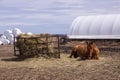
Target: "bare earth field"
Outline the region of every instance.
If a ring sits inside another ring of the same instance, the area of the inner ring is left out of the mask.
[[[14,56],[13,55],[11,46],[5,46],[3,50],[1,46],[0,51],[0,80],[120,80],[120,52],[119,52],[101,51],[100,58],[99,60],[80,60],[78,57],[77,59],[73,58],[69,58],[69,51],[65,53],[61,53],[61,58],[59,59],[54,59],[36,58],[31,58],[23,60],[18,58]],[[120,48],[120,43],[112,43],[108,42],[110,43],[104,44],[104,47],[111,45],[108,47],[115,47]],[[74,43],[68,43],[67,46],[73,46]],[[100,47],[103,47],[103,44],[101,43],[102,45],[99,44],[99,42],[96,44]],[[76,43],[77,45],[77,42]]]

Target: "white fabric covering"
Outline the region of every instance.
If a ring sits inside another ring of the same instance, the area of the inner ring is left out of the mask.
[[[0,43],[1,46],[3,44],[1,40]]]
[[[19,29],[17,28],[15,28],[11,30],[5,30],[3,34],[3,35],[0,36],[0,45],[4,44],[2,45],[14,44],[14,37],[16,37],[20,35],[20,34],[24,34],[26,33],[24,32],[23,32]],[[33,34],[31,32],[27,32],[26,34],[31,35]],[[16,39],[15,40],[16,42]]]
[[[91,35],[93,38],[93,35],[95,39],[95,37],[99,38],[100,35],[100,38],[107,38],[109,35],[109,39],[111,37],[115,38],[116,37],[120,37],[120,21],[119,23],[120,19],[120,15],[118,14],[114,14],[116,15],[100,15],[84,16],[80,16],[75,19],[72,24],[69,30],[68,35],[69,38],[80,38],[78,37],[82,38],[84,35],[87,39],[88,36],[90,38]]]
[[[4,44],[2,45],[6,45],[10,44],[10,41],[8,39],[0,38],[0,41]]]
[[[13,33],[12,32],[11,30],[7,30],[5,31],[4,32],[5,37],[6,36]]]
[[[30,32],[28,32],[27,35],[32,35],[32,33]]]
[[[15,27],[12,31],[12,34],[16,37],[21,34],[22,34],[22,31],[20,29],[16,28]]]

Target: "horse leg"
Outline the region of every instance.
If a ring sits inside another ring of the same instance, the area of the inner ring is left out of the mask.
[[[77,58],[78,56],[77,52],[74,52],[74,58]]]
[[[93,57],[93,53],[91,51],[90,54],[89,53],[88,59],[92,59]]]
[[[98,61],[99,58],[97,54],[95,55],[95,59],[97,59]]]

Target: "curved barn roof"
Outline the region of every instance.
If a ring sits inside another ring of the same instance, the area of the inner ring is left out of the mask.
[[[70,38],[120,38],[120,15],[96,15],[94,16],[80,16],[75,19],[72,24],[69,31],[68,36]]]

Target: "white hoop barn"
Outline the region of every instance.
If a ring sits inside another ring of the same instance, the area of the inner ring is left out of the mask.
[[[67,36],[69,37],[67,38],[75,39],[79,39],[77,38],[82,39],[120,39],[120,15],[116,14],[118,15],[102,15],[86,16],[80,16],[75,19],[72,24],[69,31]]]

